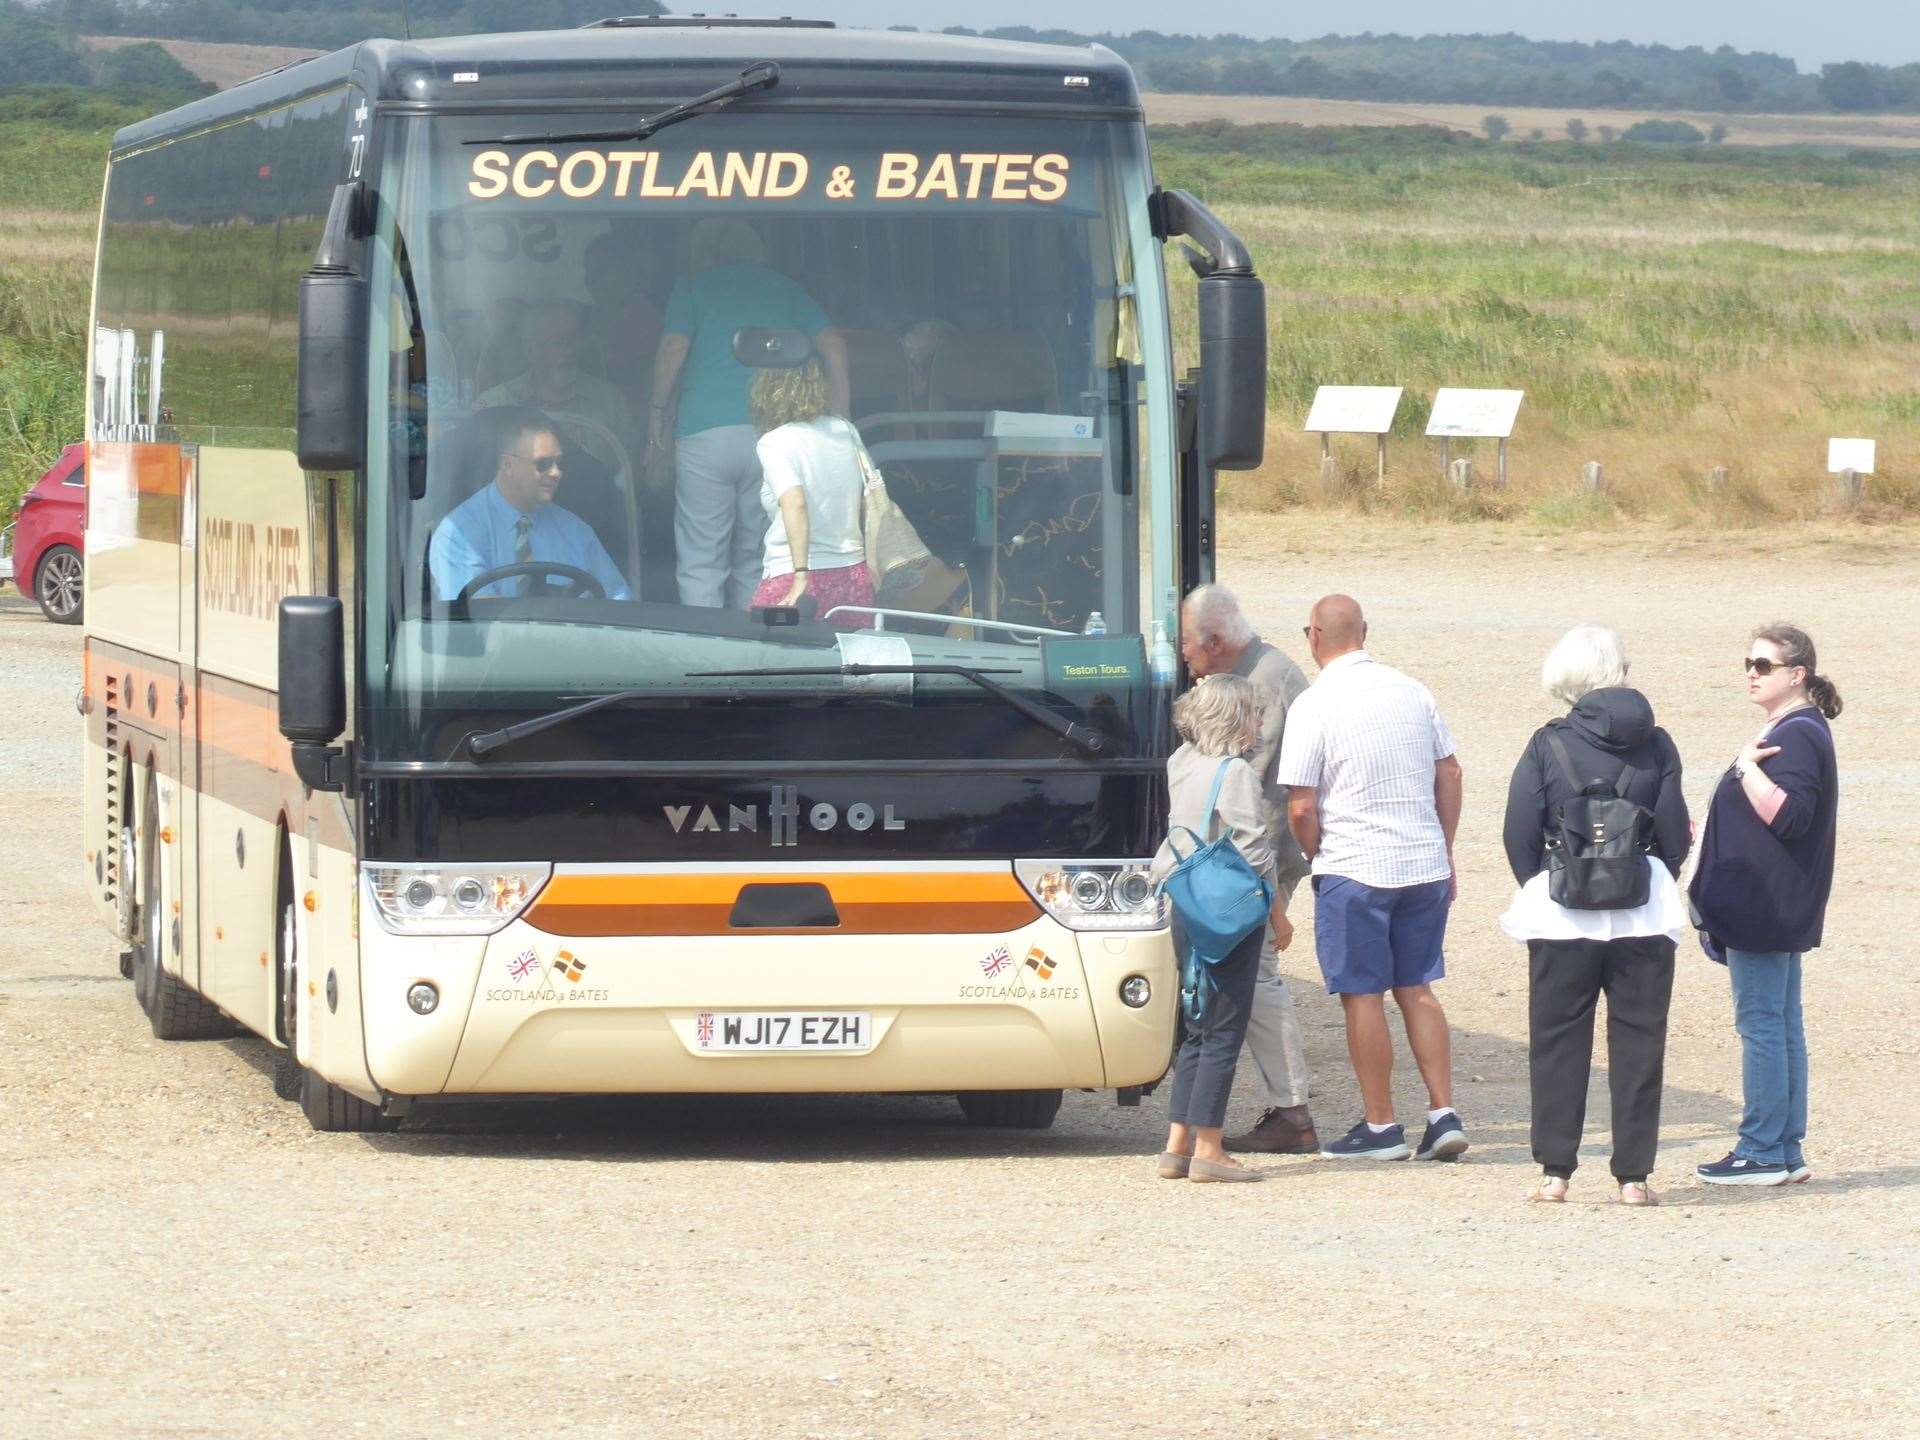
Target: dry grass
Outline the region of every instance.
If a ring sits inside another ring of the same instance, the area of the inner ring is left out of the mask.
[[[184,67],[200,79],[224,89],[270,70],[325,53],[313,49],[247,44],[230,44],[166,39],[150,40],[138,37],[108,36],[91,36],[82,38],[81,44],[92,49],[113,49],[136,44],[154,43],[159,45]]]
[[[1220,119],[1235,124],[1287,123],[1318,127],[1434,125],[1479,134],[1484,116],[1498,113],[1512,125],[1511,142],[1525,140],[1532,129],[1541,129],[1550,140],[1564,138],[1567,121],[1578,118],[1595,130],[1604,123],[1622,131],[1645,119],[1681,119],[1705,131],[1723,123],[1733,144],[1920,148],[1920,115],[1793,115],[1598,109],[1557,109],[1487,105],[1388,103],[1273,96],[1153,93],[1143,97],[1151,124],[1182,124]]]

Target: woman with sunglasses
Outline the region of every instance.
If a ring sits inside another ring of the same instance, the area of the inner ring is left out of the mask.
[[[1807,1123],[1808,1070],[1801,1002],[1802,955],[1820,943],[1836,853],[1837,761],[1829,720],[1841,714],[1842,700],[1833,682],[1818,673],[1815,647],[1804,631],[1777,623],[1755,631],[1744,664],[1748,699],[1763,711],[1765,723],[1722,778],[1713,798],[1690,893],[1709,956],[1728,964],[1741,1049],[1744,1109],[1736,1146],[1725,1158],[1696,1170],[1701,1180],[1712,1184],[1777,1185],[1810,1179],[1802,1149]]]

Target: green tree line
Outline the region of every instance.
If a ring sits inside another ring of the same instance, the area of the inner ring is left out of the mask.
[[[1369,33],[1296,41],[1230,34],[1203,36],[1146,31],[1093,35],[1016,26],[974,32],[958,26],[948,32],[1041,42],[1108,45],[1129,60],[1150,90],[1406,102],[1497,104],[1518,106],[1700,110],[1726,112],[1920,111],[1920,64],[1893,67],[1859,62],[1826,65],[1818,75],[1802,73],[1791,58],[1763,52],[1618,42],[1589,43],[1530,40],[1516,34],[1407,36]]]
[[[404,32],[402,0],[144,0],[0,0],[0,17],[42,22],[68,42],[76,35],[126,36],[335,49],[375,36],[399,36]],[[423,36],[576,27],[610,15],[656,15],[664,8],[655,0],[406,0],[414,35]],[[0,84],[9,83],[0,69]]]

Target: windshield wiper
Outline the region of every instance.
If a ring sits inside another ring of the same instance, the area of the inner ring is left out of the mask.
[[[759,678],[829,676],[862,677],[888,675],[932,676],[945,675],[965,679],[1026,717],[1057,734],[1091,756],[1100,756],[1112,743],[1104,731],[1068,720],[987,678],[987,674],[1019,674],[1017,668],[986,672],[968,667],[945,665],[898,665],[851,663],[830,667],[769,668],[710,672],[689,672],[686,678]]]
[[[562,707],[531,719],[489,731],[469,733],[457,748],[464,748],[471,758],[480,759],[493,752],[520,739],[601,709],[627,701],[655,696],[658,691],[652,687],[614,692]]]
[[[662,129],[686,119],[710,107],[722,106],[755,91],[770,88],[779,82],[781,75],[779,64],[761,60],[744,68],[736,79],[695,98],[672,107],[640,122],[639,127],[627,130],[513,135],[489,139],[466,140],[467,145],[551,145],[577,143],[623,143],[643,140]]]

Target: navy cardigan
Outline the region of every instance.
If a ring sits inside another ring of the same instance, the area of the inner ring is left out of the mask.
[[[1804,707],[1777,721],[1767,739],[1780,752],[1760,763],[1764,774],[1787,795],[1773,822],[1763,824],[1730,767],[1713,796],[1690,894],[1704,930],[1721,946],[1759,952],[1803,952],[1821,944],[1824,916],[1831,890],[1836,844],[1837,760],[1830,726],[1816,709]]]

